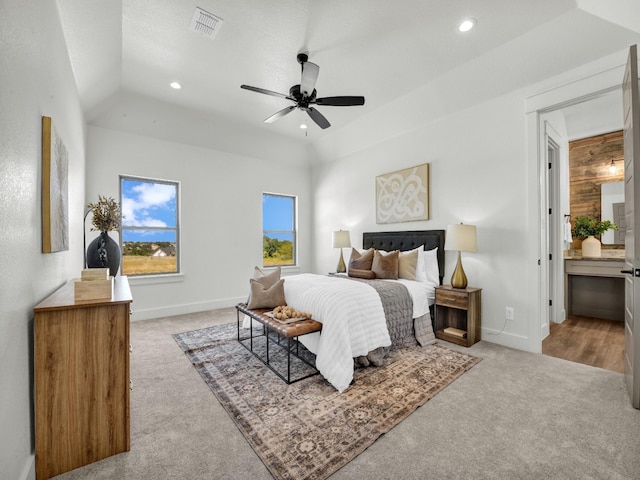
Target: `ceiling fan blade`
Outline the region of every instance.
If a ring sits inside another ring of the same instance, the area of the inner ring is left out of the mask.
[[[306,109],[307,113],[315,123],[323,129],[330,127],[331,125],[327,119],[318,111],[312,107]]]
[[[336,96],[332,97],[324,97],[315,99],[312,103],[319,105],[336,106],[351,106],[364,105],[366,99],[362,96]]]
[[[289,106],[279,111],[273,115],[264,120],[264,123],[272,123],[279,119],[280,118],[286,115],[296,108],[296,106]]]
[[[244,89],[255,92],[273,96],[290,100],[295,101],[295,99],[287,95],[280,93],[260,88],[247,85],[241,85],[241,88]]]
[[[303,62],[302,65],[302,74],[300,86],[300,91],[304,97],[308,97],[312,95],[318,77],[319,71],[319,66],[313,63],[309,62]]]

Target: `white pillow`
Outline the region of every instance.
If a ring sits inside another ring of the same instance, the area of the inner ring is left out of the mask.
[[[438,247],[424,252],[423,259],[424,257],[424,265],[426,272],[427,282],[436,285],[436,286],[440,284],[440,275],[437,255]]]

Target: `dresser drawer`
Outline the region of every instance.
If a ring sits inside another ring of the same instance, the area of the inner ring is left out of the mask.
[[[460,309],[468,309],[469,296],[466,290],[455,291],[457,290],[436,288],[435,299],[436,306],[437,305],[445,306]]]

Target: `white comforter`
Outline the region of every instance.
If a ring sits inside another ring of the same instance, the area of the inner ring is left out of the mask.
[[[300,340],[316,357],[316,366],[326,380],[341,392],[347,389],[353,378],[354,367],[353,358],[364,355],[377,348],[391,345],[382,303],[376,290],[365,283],[337,277],[309,274],[302,274],[285,277],[284,285],[286,302],[299,310],[311,312],[313,318],[323,323],[322,332],[302,336]],[[429,312],[429,307],[433,302],[434,293],[433,286],[425,283],[405,280],[397,280],[407,287],[413,302],[413,318],[417,318]]]
[[[347,389],[353,378],[354,364],[352,358],[366,354],[379,347],[391,345],[381,300],[375,289],[365,283],[327,276],[310,274],[301,274],[285,277],[284,285],[286,302],[299,310],[310,312],[314,319],[323,323],[322,333],[311,334],[300,337],[300,341],[316,356],[316,366],[325,379],[341,392]]]

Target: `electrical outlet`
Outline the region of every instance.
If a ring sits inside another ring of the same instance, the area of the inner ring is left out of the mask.
[[[514,320],[514,309],[511,307],[506,307],[506,319],[509,320]]]

